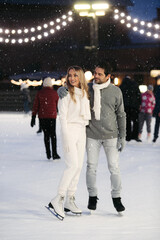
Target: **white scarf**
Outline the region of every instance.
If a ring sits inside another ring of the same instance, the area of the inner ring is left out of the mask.
[[[96,120],[100,120],[101,104],[101,100],[100,89],[107,88],[110,83],[110,77],[107,82],[101,84],[97,84],[94,82],[93,81],[94,96],[94,105],[93,109],[95,113],[95,118]]]
[[[90,105],[89,98],[88,100],[87,96],[85,92],[83,97],[83,93],[82,90],[76,87],[74,87],[74,91],[76,95],[80,96],[80,113],[84,120],[90,120],[91,118]]]

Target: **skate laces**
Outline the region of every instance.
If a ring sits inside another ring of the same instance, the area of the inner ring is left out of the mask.
[[[60,207],[63,212],[63,206],[64,196],[61,196],[59,200]]]
[[[75,201],[75,197],[73,196],[71,196],[70,199],[74,201]]]
[[[64,196],[61,196],[59,202],[61,202],[61,204],[64,200]]]
[[[75,196],[72,196],[69,198],[71,203],[77,208],[78,208],[75,203]]]

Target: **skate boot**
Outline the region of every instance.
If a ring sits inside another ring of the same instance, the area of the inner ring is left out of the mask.
[[[57,154],[53,154],[52,158],[54,159],[52,160],[56,160],[60,159],[60,156],[56,153]]]
[[[47,159],[50,159],[51,158],[51,154],[50,147],[47,146],[46,149],[46,153]]]
[[[151,134],[149,132],[147,135],[147,141],[150,141],[151,139]]]
[[[121,202],[121,198],[119,197],[117,198],[112,198],[113,202],[113,204],[115,208],[117,211],[117,212],[121,212],[125,210],[125,208],[122,204]]]
[[[88,207],[88,209],[92,210],[96,210],[97,202],[97,200],[100,200],[96,197],[98,196],[90,197],[92,196],[89,196]]]
[[[42,131],[40,128],[37,132],[37,134],[41,133]]]
[[[83,212],[76,206],[75,201],[75,197],[73,196],[67,196],[66,203],[65,201],[64,207],[64,211],[67,212],[71,211],[72,213],[76,214],[80,214]]]
[[[51,155],[48,151],[46,154],[47,155],[47,159],[51,159]]]
[[[156,142],[157,138],[153,137],[155,138],[151,141],[154,143]]]
[[[60,217],[59,218],[63,220],[63,219],[65,216],[63,208],[64,196],[58,195],[52,200],[51,201],[48,206],[54,210],[55,214],[56,214]]]

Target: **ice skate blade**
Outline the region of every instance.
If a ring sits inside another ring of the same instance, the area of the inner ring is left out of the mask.
[[[64,208],[64,211],[67,213],[74,213],[72,214],[80,216],[82,213],[83,212],[79,213],[81,212],[72,212],[70,209]]]
[[[44,207],[50,211],[51,214],[52,212],[52,216],[53,215],[59,219],[59,220],[63,221],[64,217],[63,217],[57,213],[55,212],[54,208],[50,208],[49,206],[46,206]]]
[[[57,162],[61,160],[62,159],[57,159],[59,158],[55,159],[52,159],[53,162]]]
[[[90,215],[93,215],[95,212],[95,210],[93,210],[89,209]]]
[[[123,216],[124,216],[123,212],[118,212],[118,216],[122,217]]]

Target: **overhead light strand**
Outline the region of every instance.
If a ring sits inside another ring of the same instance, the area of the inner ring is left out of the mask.
[[[9,43],[14,44],[18,43],[20,44],[24,43],[33,42],[37,40],[42,40],[40,39],[48,37],[51,35],[60,30],[66,26],[72,21],[73,21],[72,15],[72,11],[69,11],[67,15],[62,15],[62,17],[61,18],[57,18],[55,21],[51,21],[48,23],[44,23],[43,25],[39,25],[35,27],[34,26],[29,29],[30,28],[16,29],[6,29],[0,28],[0,43]]]
[[[155,39],[159,39],[160,37],[160,31],[159,33],[160,26],[157,22],[156,24],[154,23],[148,22],[141,20],[140,20],[137,18],[133,18],[129,15],[123,12],[121,12],[117,9],[115,9],[114,12],[114,19],[118,21],[122,24],[123,24],[128,28],[132,29],[133,31],[138,32],[143,35],[146,35],[148,37],[154,37]]]

